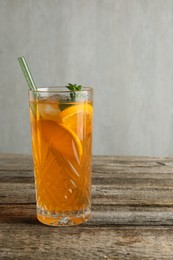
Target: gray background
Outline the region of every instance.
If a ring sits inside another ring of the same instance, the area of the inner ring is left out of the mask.
[[[30,66],[37,85],[63,85],[72,82],[94,87],[94,106],[95,110],[94,127],[93,153],[107,155],[136,155],[173,156],[173,150],[173,21],[173,0],[37,0],[0,0],[0,152],[31,153],[27,90],[27,86],[19,67],[16,57],[24,55]]]

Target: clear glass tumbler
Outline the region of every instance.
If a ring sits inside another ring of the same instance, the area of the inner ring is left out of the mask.
[[[47,87],[45,88],[38,88],[38,91],[29,91],[30,119],[31,124],[32,144],[34,168],[36,195],[37,213],[37,217],[39,221],[45,224],[53,226],[69,226],[79,224],[87,221],[91,216],[91,181],[92,159],[92,129],[93,107],[93,89],[88,87],[83,87],[81,91],[71,91],[63,87]]]

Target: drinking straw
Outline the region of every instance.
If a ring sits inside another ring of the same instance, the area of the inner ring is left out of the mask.
[[[37,91],[37,88],[35,84],[30,71],[26,61],[24,57],[19,57],[18,60],[24,76],[27,82],[29,90],[33,91]],[[34,103],[30,103],[30,107],[32,111],[34,116],[36,116],[37,107],[36,106]],[[39,93],[34,93],[35,98],[36,97],[39,97]]]
[[[37,88],[34,81],[29,68],[26,61],[24,57],[19,57],[18,60],[24,76],[27,82],[29,90],[33,91],[37,91]]]

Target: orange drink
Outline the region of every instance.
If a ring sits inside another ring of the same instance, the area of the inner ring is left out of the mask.
[[[92,119],[93,115],[92,96],[92,88],[83,88],[75,93],[64,88],[57,88],[41,88],[36,91],[29,91],[30,109],[30,115],[32,138],[32,143],[36,193],[37,213],[37,217],[39,221],[45,224],[55,226],[68,226],[82,223],[91,218],[91,181],[92,159]],[[72,95],[76,96],[72,100]]]

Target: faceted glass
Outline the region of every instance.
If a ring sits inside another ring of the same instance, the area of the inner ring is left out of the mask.
[[[39,221],[45,224],[55,226],[68,226],[82,223],[91,218],[91,181],[92,159],[92,129],[93,107],[93,92],[92,88],[84,88],[80,91],[72,92],[63,87],[48,87],[46,88],[38,88],[38,91],[29,91],[30,119],[31,124],[32,144],[34,167],[36,193],[37,215]]]

